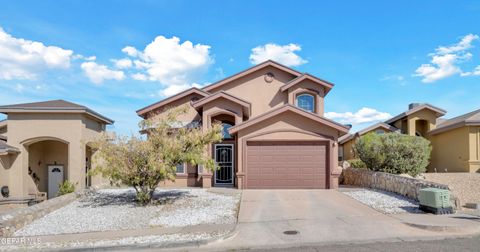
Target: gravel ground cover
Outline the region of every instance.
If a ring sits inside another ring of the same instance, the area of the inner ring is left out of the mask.
[[[375,209],[376,210],[386,214],[413,213],[422,213],[422,211],[418,209],[418,202],[394,193],[379,190],[369,189],[359,189],[357,190],[351,190],[343,192],[345,194]]]
[[[135,191],[131,189],[104,189],[96,192],[55,211],[35,221],[16,232],[14,236],[32,236],[90,232],[115,230],[147,228],[156,226],[173,227],[180,227],[201,224],[224,224],[235,223],[237,207],[240,198],[239,194],[233,195],[226,195],[209,192],[204,189],[176,189],[168,190],[164,189],[155,191],[155,198],[162,199],[162,204],[147,206],[140,206],[135,203]]]
[[[0,246],[0,251],[27,250],[31,250],[33,251],[43,249],[79,249],[83,248],[87,249],[107,247],[124,246],[146,245],[150,246],[163,247],[173,246],[193,242],[206,242],[213,239],[219,238],[227,234],[226,232],[214,232],[210,233],[196,233],[178,234],[158,235],[142,236],[108,240],[84,241],[60,243],[50,243],[52,242],[44,243],[40,242],[36,244]]]
[[[480,203],[480,173],[426,173],[422,175],[424,175],[426,180],[439,183],[448,185],[452,191],[455,196],[459,198],[462,205],[469,203]]]

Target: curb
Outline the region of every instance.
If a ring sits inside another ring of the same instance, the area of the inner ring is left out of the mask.
[[[408,226],[424,230],[438,232],[465,232],[474,234],[479,233],[480,233],[480,225],[478,226],[469,227],[461,226],[438,226],[423,224],[412,223],[406,222],[401,222],[404,224]]]

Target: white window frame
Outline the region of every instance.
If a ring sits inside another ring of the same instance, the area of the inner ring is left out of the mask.
[[[186,168],[186,163],[181,164],[183,165],[183,172],[179,173],[179,171],[178,173],[176,168],[176,174],[186,174],[187,166]],[[177,166],[176,167],[177,169]]]
[[[316,104],[316,100],[315,95],[308,93],[302,93],[298,95],[297,95],[295,99],[295,103],[297,107],[303,110],[308,112],[315,113]],[[302,96],[309,96],[313,98],[312,111],[305,109],[299,106],[298,101],[298,99]]]

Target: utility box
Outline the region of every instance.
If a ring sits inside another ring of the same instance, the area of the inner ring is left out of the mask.
[[[436,188],[425,188],[420,190],[419,198],[420,204],[419,208],[423,211],[432,213],[437,214],[449,214],[453,213],[453,208],[450,202],[450,191],[448,190]]]

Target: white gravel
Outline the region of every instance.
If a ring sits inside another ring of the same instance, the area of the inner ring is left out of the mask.
[[[369,189],[357,189],[359,190],[348,191],[342,192],[347,195],[375,209],[376,210],[386,214],[413,213],[421,213],[422,211],[418,209],[418,202],[394,193],[379,190]]]
[[[193,233],[179,234],[157,235],[130,237],[125,238],[108,240],[92,240],[72,242],[59,243],[50,242],[42,243],[40,238],[38,242],[30,244],[24,244],[0,246],[0,251],[23,250],[57,249],[76,248],[78,249],[83,248],[88,249],[119,246],[127,246],[144,245],[162,247],[172,246],[190,242],[200,242],[222,237],[228,233],[225,232],[214,232],[210,233]]]
[[[239,195],[226,195],[209,192],[204,189],[176,189],[168,190],[164,189],[155,191],[155,197],[167,201],[161,205],[140,206],[135,203],[135,191],[131,189],[103,189],[80,200],[76,201],[37,220],[15,232],[15,236],[30,236],[64,234],[114,230],[146,228],[155,226],[178,227],[201,224],[224,224],[235,223],[237,207],[240,198]]]

